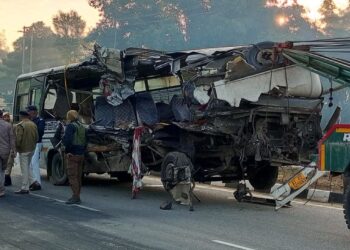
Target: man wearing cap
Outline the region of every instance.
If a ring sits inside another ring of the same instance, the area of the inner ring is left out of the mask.
[[[19,113],[21,122],[15,126],[16,138],[16,149],[19,154],[19,158],[22,175],[22,184],[21,189],[15,192],[17,194],[29,194],[29,183],[33,183],[34,179],[30,170],[30,164],[37,142],[39,138],[37,127],[34,122],[29,119],[30,117],[27,111],[20,111]]]
[[[85,150],[86,150],[87,141],[86,134],[87,136],[86,130],[82,124],[78,120],[78,112],[74,110],[67,111],[67,120],[68,124],[63,137],[62,142],[65,147],[65,156],[67,160],[67,174],[72,191],[73,195],[65,204],[81,204],[80,195],[82,175],[82,171],[84,159]]]
[[[12,185],[12,181],[10,175],[11,177],[12,168],[14,164],[14,160],[16,156],[15,148],[14,146],[11,150],[10,155],[8,160],[7,165],[5,172],[5,186],[9,186]],[[4,112],[3,115],[3,120],[9,123],[13,129],[13,127],[11,120],[10,113],[8,112]]]
[[[0,137],[0,197],[3,197],[5,194],[4,181],[5,183],[5,168],[6,170],[8,160],[10,156],[11,152],[15,152],[15,138],[13,132],[12,126],[3,119],[3,112],[4,111],[0,110],[0,132],[1,130]]]
[[[36,106],[32,105],[31,105],[26,108],[26,109],[29,115],[30,115],[30,119],[36,124],[38,130],[38,134],[39,136],[31,162],[30,166],[30,170],[33,174],[34,180],[35,181],[30,184],[30,191],[42,190],[41,189],[41,185],[40,166],[40,162],[42,146],[42,138],[44,134],[45,126],[45,120],[38,116],[38,111]]]

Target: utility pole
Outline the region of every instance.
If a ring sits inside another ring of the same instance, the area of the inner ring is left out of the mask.
[[[31,29],[31,33],[30,48],[30,59],[29,68],[29,72],[32,72],[32,63],[33,47],[33,38],[34,28]]]
[[[28,30],[30,27],[23,26],[23,30],[19,31],[17,31],[23,33],[22,42],[22,74],[25,73],[25,45],[26,47],[25,40],[25,34]]]

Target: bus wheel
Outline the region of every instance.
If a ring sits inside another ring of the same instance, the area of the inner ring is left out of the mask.
[[[276,182],[278,177],[278,168],[279,167],[275,166],[266,165],[257,170],[257,171],[253,176],[249,177],[249,181],[252,186],[253,186],[255,190],[260,190],[264,191],[268,190],[272,188]]]
[[[350,176],[344,176],[344,183],[347,183],[347,185],[344,185],[344,198],[343,202],[344,214],[345,219],[348,229],[350,229],[350,183]]]
[[[55,185],[63,185],[67,184],[68,179],[67,176],[65,169],[64,163],[62,158],[60,154],[59,153],[55,153],[52,159],[51,170],[51,182]]]

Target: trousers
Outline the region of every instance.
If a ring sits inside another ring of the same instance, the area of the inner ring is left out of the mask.
[[[30,163],[34,152],[33,151],[31,152],[19,153],[20,169],[21,167],[22,177],[22,185],[21,189],[24,190],[29,190],[29,186],[31,182],[32,184],[35,180],[33,176],[32,171],[30,171]]]
[[[11,175],[12,169],[14,165],[15,161],[15,156],[13,156],[13,152],[11,152],[7,162],[7,166],[5,171],[5,175]]]
[[[10,156],[1,155],[0,158],[1,163],[0,166],[0,193],[3,193],[5,190],[4,184],[5,180],[5,170],[7,165],[8,157]]]
[[[67,174],[70,185],[73,195],[74,198],[80,198],[81,187],[82,183],[82,171],[84,159],[84,156],[78,155],[66,154],[67,164]]]
[[[42,150],[43,144],[41,143],[37,143],[36,146],[32,159],[30,165],[30,170],[32,173],[32,177],[33,175],[34,181],[32,182],[36,181],[41,185],[40,167],[41,152]],[[32,184],[31,182],[30,184]]]

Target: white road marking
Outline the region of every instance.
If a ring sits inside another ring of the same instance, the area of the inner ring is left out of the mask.
[[[222,241],[218,240],[212,240],[212,242],[213,242],[224,245],[229,246],[240,249],[247,250],[254,250],[254,249],[239,245],[235,244]]]
[[[63,203],[64,205],[65,201],[53,198],[46,196],[30,193],[30,195],[42,198],[53,201],[61,203]],[[77,204],[73,204],[70,206],[74,206],[91,211],[97,212],[101,212],[101,211],[96,209],[81,205]]]
[[[163,185],[159,184],[146,184],[145,187],[163,187]]]
[[[303,205],[310,206],[319,207],[331,209],[343,211],[343,208],[328,206],[319,204],[311,203],[309,202],[305,204],[305,201],[301,202],[302,201],[297,201],[293,200],[292,203],[302,204]]]
[[[100,212],[102,211],[92,208],[77,204],[73,204],[73,206],[76,206],[87,210],[96,212]]]

